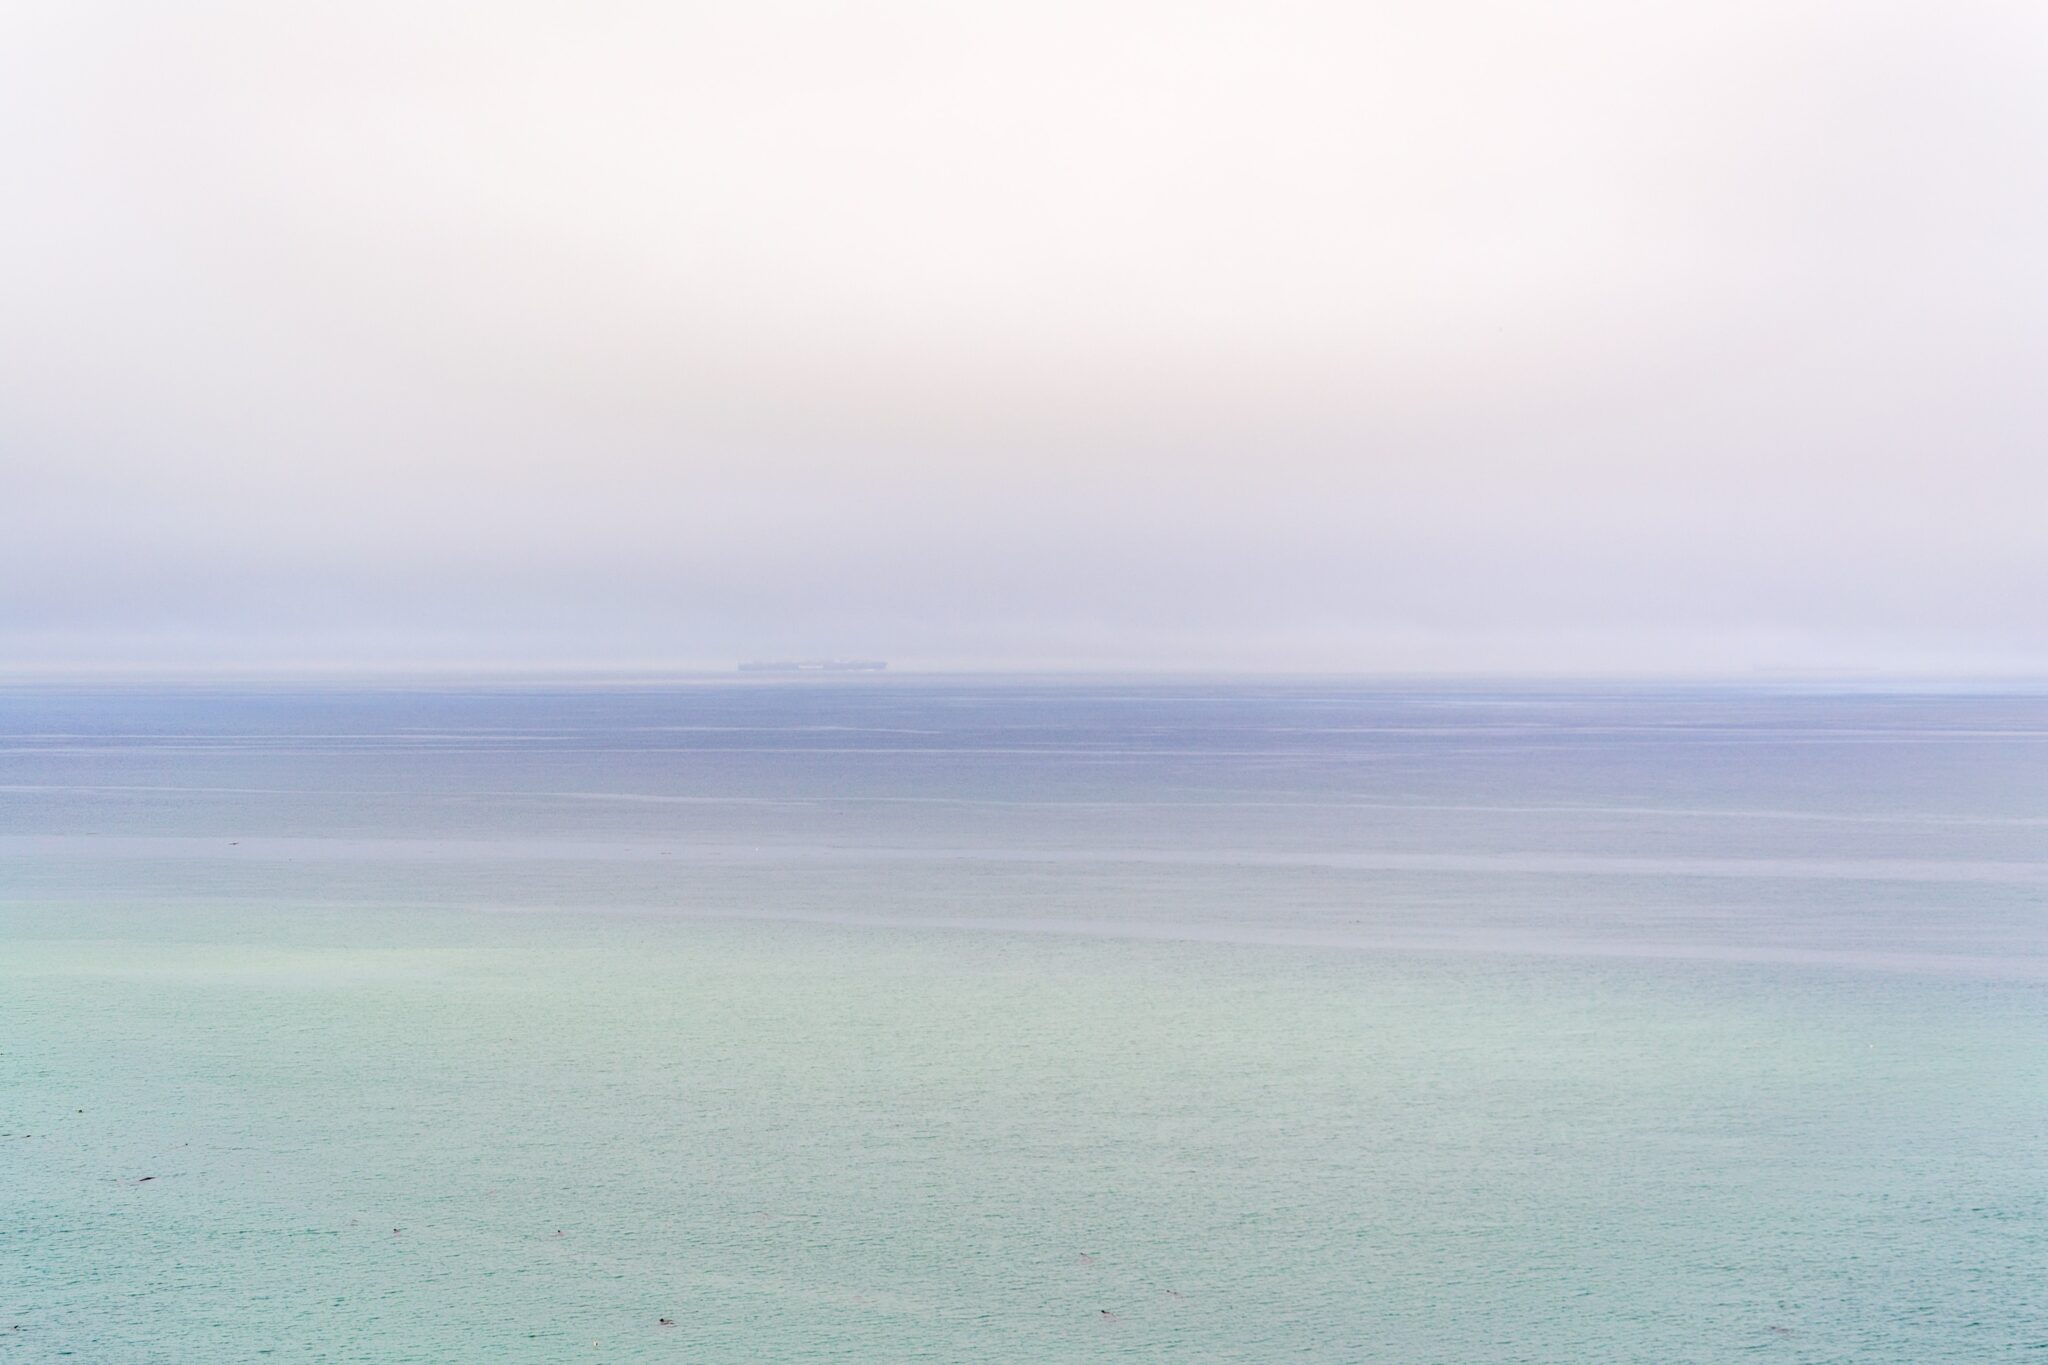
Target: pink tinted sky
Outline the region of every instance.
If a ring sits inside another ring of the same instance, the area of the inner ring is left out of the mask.
[[[2048,666],[2044,340],[2048,340],[2048,11],[2035,4],[1154,2],[921,3],[67,4],[13,5],[0,58],[0,666],[668,662],[850,652],[932,664],[1745,672],[1756,667],[2010,672]]]

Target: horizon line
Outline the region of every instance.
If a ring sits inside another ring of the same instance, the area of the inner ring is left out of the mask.
[[[1030,679],[1083,681],[1104,679],[1339,680],[1412,684],[1543,683],[1881,687],[1979,685],[2048,687],[2048,669],[1821,667],[1765,665],[1715,670],[1691,668],[1401,668],[1274,667],[1164,664],[976,663],[946,660],[889,664],[886,670],[778,672],[742,671],[738,661],[585,660],[547,663],[494,660],[452,662],[423,660],[407,662],[221,663],[214,664],[102,663],[0,664],[0,686],[78,683],[457,682],[570,682],[645,685],[723,681],[759,686],[889,686],[892,679]]]

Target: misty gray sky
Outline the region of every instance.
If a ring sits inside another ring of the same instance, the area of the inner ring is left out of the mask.
[[[0,668],[112,664],[723,662],[746,655],[859,653],[932,664],[1388,669],[2048,668],[2048,251],[2048,5],[1980,3],[1034,0],[1030,3],[528,3],[0,1]]]

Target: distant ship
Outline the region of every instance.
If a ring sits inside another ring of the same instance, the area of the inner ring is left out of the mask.
[[[887,666],[886,661],[858,659],[831,659],[827,660],[751,660],[738,663],[738,671],[745,672],[788,673],[813,672],[856,672],[883,671]]]

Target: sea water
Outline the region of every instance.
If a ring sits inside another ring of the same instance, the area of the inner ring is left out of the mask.
[[[445,686],[21,686],[0,690],[0,1361],[1985,1361],[2048,1351],[2048,697],[2032,692],[893,678]]]

